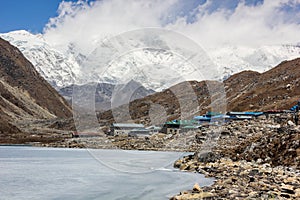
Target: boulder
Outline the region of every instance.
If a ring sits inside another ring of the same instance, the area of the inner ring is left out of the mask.
[[[198,153],[197,158],[198,156],[198,161],[201,162],[207,163],[208,162],[214,162],[216,161],[221,157],[215,153],[210,151],[211,152],[202,152]]]

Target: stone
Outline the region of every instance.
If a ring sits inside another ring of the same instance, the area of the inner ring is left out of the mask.
[[[285,183],[294,183],[298,180],[294,177],[289,177],[285,179],[284,182]]]
[[[181,164],[182,166],[183,161],[184,160],[180,159],[176,161],[173,166],[175,167],[173,168],[180,168]]]
[[[249,182],[254,182],[255,180],[255,178],[253,177],[249,177]]]
[[[203,192],[199,193],[190,193],[177,195],[171,198],[171,200],[195,200],[207,198],[214,197],[213,193],[207,192]]]
[[[286,123],[290,126],[296,126],[295,123],[290,120]]]
[[[207,192],[200,192],[202,193],[197,193],[192,195],[191,198],[192,199],[200,199],[212,197],[214,196],[213,193]]]
[[[201,152],[199,153],[198,154],[198,160],[201,162],[205,162],[203,163],[210,162],[214,162],[220,157],[215,154],[216,153],[210,152]]]
[[[284,193],[291,194],[295,194],[294,187],[291,185],[283,185],[281,188],[281,192]]]
[[[297,188],[295,191],[295,197],[300,198],[300,188]]]
[[[185,170],[189,170],[190,166],[186,163],[185,163],[180,166],[180,170],[183,170],[181,171]]]
[[[202,192],[203,191],[197,182],[193,187],[193,191],[198,192]]]
[[[254,176],[259,173],[259,170],[257,169],[253,169],[249,172],[249,176],[253,177]]]
[[[280,196],[285,198],[290,199],[290,195],[285,193],[281,193],[281,195]]]

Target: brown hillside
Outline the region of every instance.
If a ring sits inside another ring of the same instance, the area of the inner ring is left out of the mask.
[[[130,102],[129,107],[130,115],[122,116],[122,114],[128,112],[128,105],[122,106],[114,110],[112,116],[112,111],[103,112],[98,114],[99,120],[104,123],[111,122],[117,118],[118,120],[123,119],[123,121],[133,120],[137,122],[150,123],[151,116],[150,117],[151,106],[155,105],[159,105],[162,110],[151,114],[153,119],[153,115],[161,118],[163,112],[167,113],[167,119],[183,119],[198,114],[204,114],[207,110],[218,111],[225,111],[222,109],[218,109],[219,104],[221,104],[224,97],[220,96],[222,89],[225,89],[226,97],[225,101],[227,105],[227,111],[263,111],[273,109],[288,109],[300,99],[300,58],[295,60],[283,62],[276,67],[268,71],[261,74],[253,71],[243,71],[232,76],[222,83],[214,81],[203,81],[199,82],[195,81],[184,82],[176,85],[164,91]],[[190,116],[182,116],[182,110],[187,111],[185,110],[190,109]],[[179,106],[179,101],[186,102]],[[187,89],[193,87],[193,92]],[[218,101],[211,102],[212,98]],[[196,93],[197,98],[193,99]]]
[[[229,110],[258,110],[281,109],[288,109],[297,102],[300,97],[300,67],[300,59],[295,59],[295,60],[283,62],[274,68],[264,73],[260,74],[257,73],[250,75],[253,78],[248,78],[243,75],[243,72],[240,76],[239,74],[233,76],[229,79],[225,81],[225,85],[229,88],[227,89],[228,105]],[[238,86],[239,84],[234,84],[234,81],[239,81],[240,87]]]
[[[0,38],[0,125],[1,143],[20,143],[28,141],[32,141],[31,130],[37,130],[36,125],[33,129],[31,123],[37,120],[47,120],[59,118],[67,118],[72,116],[72,112],[70,107],[66,102],[38,73],[32,65],[22,54],[16,47],[14,47],[4,40]],[[51,133],[48,129],[49,137],[51,137]],[[41,135],[36,137],[41,138]]]
[[[55,116],[64,118],[65,117],[70,117],[72,114],[70,108],[66,102],[38,73],[32,65],[22,54],[17,48],[12,46],[6,41],[0,38],[0,85],[2,101],[4,97],[4,99],[15,105],[31,115],[36,115],[30,111],[30,108],[26,108],[25,102],[21,100],[13,94],[12,95],[13,91],[20,94],[20,96],[26,95],[34,101],[35,103]],[[9,86],[9,89],[6,87]]]

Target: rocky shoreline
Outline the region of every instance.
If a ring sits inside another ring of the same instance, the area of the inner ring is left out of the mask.
[[[222,158],[214,162],[200,162],[194,159],[194,157],[186,157],[174,163],[174,166],[184,170],[205,174],[208,177],[212,177],[216,178],[215,183],[211,186],[200,188],[199,186],[195,185],[193,189],[189,191],[184,191],[177,195],[171,198],[172,200],[195,199],[300,199],[300,171],[289,167],[278,166],[276,167],[271,167],[270,164],[259,164],[256,162],[248,162],[243,160],[239,161],[233,161],[228,158]]]
[[[175,162],[174,167],[187,171],[195,172],[204,174],[208,177],[212,177],[216,178],[215,183],[211,186],[201,188],[196,184],[193,189],[187,191],[183,191],[179,194],[171,198],[172,200],[195,199],[300,199],[300,134],[300,127],[293,124],[288,115],[275,115],[270,119],[265,118],[254,121],[248,121],[240,122],[238,127],[237,123],[225,125],[217,145],[209,152],[204,153],[199,152],[183,158]]]

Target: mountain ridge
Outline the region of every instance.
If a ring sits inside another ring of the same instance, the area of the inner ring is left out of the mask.
[[[154,93],[154,90],[147,89],[137,82],[132,80],[126,84],[116,85],[111,84],[107,83],[89,83],[82,85],[71,85],[66,87],[60,88],[58,92],[72,105],[73,93],[74,89],[78,94],[78,91],[91,90],[95,90],[95,110],[100,111],[106,110],[125,104],[122,96],[126,97],[130,93],[130,101],[144,97]],[[118,96],[118,98],[113,101],[112,98]],[[118,88],[120,92],[115,93]],[[83,91],[79,93],[84,93]]]
[[[186,63],[171,70],[181,69],[179,75],[172,77],[163,76],[165,75],[172,75],[166,71],[171,67],[163,68],[156,65],[152,66],[155,63],[169,62],[170,66],[181,62],[172,53],[165,51],[150,51],[146,49],[142,51],[126,55],[123,60],[115,60],[113,67],[108,68],[109,71],[103,69],[93,72],[93,76],[87,78],[82,65],[89,55],[84,55],[77,49],[75,44],[71,44],[62,51],[51,45],[46,41],[42,34],[35,35],[25,31],[15,31],[8,33],[0,34],[0,36],[6,39],[19,48],[24,54],[34,65],[40,74],[53,86],[58,89],[75,84],[83,85],[89,82],[101,82],[113,84],[122,84],[122,79],[127,74],[129,69],[137,69],[140,64],[147,64],[149,68],[143,68],[143,71],[147,73],[144,77],[141,73],[135,73],[134,79],[148,89],[152,89],[160,91],[185,80],[193,80],[192,72],[196,69],[194,69]],[[291,60],[300,57],[300,48],[298,44],[292,45],[286,45],[281,45],[263,46],[256,48],[252,47],[234,46],[221,46],[217,48],[207,48],[206,51],[209,56],[216,65],[217,74],[208,74],[209,77],[203,77],[203,79],[214,80],[225,80],[233,74],[246,70],[252,70],[260,72],[266,71],[277,65],[284,60]],[[181,75],[187,73],[187,78]],[[159,71],[160,77],[155,72],[155,71]]]

